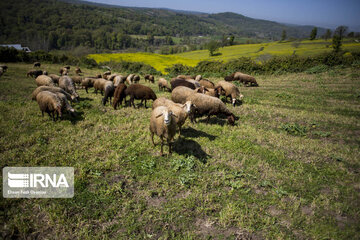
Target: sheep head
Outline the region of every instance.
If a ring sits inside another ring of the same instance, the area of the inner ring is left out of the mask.
[[[171,124],[172,115],[173,116],[177,118],[177,116],[170,110],[165,110],[160,114],[155,117],[158,118],[162,116],[164,116],[164,124],[167,126]]]
[[[195,107],[194,103],[193,105],[191,101],[187,101],[183,106],[184,109],[187,114],[189,114]]]

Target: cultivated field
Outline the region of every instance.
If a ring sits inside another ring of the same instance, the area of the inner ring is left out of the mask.
[[[323,53],[333,51],[331,40],[315,40],[313,41],[307,40],[297,41],[276,42],[253,44],[249,44],[230,46],[218,49],[216,56],[209,57],[209,50],[200,50],[170,55],[166,55],[147,53],[127,53],[105,54],[93,54],[88,56],[98,62],[117,61],[123,60],[131,62],[143,62],[153,67],[157,70],[163,73],[166,73],[165,69],[177,63],[189,66],[195,66],[198,62],[206,60],[214,60],[227,61],[242,57],[250,57],[258,61],[266,60],[274,56],[286,56],[294,54],[294,53],[300,56],[312,56]],[[348,51],[359,51],[360,48],[360,44],[352,40],[343,41],[343,50]]]
[[[277,76],[257,76],[258,88],[239,87],[245,97],[243,105],[234,107],[227,105],[240,119],[235,126],[228,126],[225,119],[212,117],[208,125],[201,118],[198,124],[185,123],[182,137],[176,137],[173,156],[159,157],[160,146],[152,147],[148,128],[151,109],[123,107],[117,110],[100,104],[101,96],[79,89],[81,100],[73,105],[78,115],[74,118],[65,116],[63,120],[54,122],[46,115],[42,117],[37,103],[30,100],[30,94],[35,88],[35,80],[25,76],[31,64],[7,64],[10,68],[0,79],[0,158],[1,168],[8,166],[67,166],[75,168],[75,196],[71,199],[1,199],[0,229],[3,238],[74,239],[211,239],[349,239],[358,239],[360,235],[360,104],[360,70],[335,68],[327,72],[318,74],[292,74]],[[145,83],[142,77],[141,83],[151,87],[158,96],[170,97],[170,93],[159,92],[155,84]],[[42,64],[51,73],[57,73],[60,66]],[[86,75],[93,75],[100,70],[82,69]],[[221,79],[210,79],[215,82]]]

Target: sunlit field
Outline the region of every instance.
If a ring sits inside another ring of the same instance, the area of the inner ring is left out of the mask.
[[[187,120],[183,128],[183,135],[175,137],[173,155],[161,157],[159,144],[155,147],[151,144],[149,128],[151,100],[148,109],[122,106],[116,111],[109,105],[101,106],[101,94],[96,95],[91,88],[88,94],[82,89],[78,89],[81,101],[72,104],[77,114],[74,118],[65,114],[62,120],[54,122],[46,115],[42,117],[37,103],[31,100],[30,95],[36,87],[35,79],[25,77],[32,64],[7,64],[9,69],[0,79],[0,167],[11,166],[63,166],[75,168],[75,197],[70,199],[1,199],[1,237],[5,239],[225,239],[358,239],[360,232],[360,120],[360,70],[356,68],[333,68],[325,72],[316,74],[286,74],[279,76],[258,75],[257,80],[260,87],[244,87],[239,85],[244,101],[242,105],[228,107],[239,119],[234,127],[227,125],[226,119],[212,117],[208,125],[202,117],[196,125]],[[145,83],[142,75],[140,83],[151,87],[158,96],[170,97],[170,93],[159,91],[156,84]],[[42,68],[51,73],[57,73],[61,65],[42,64]],[[100,73],[99,69],[82,69],[86,77]],[[221,78],[210,78],[217,83]],[[275,48],[279,43],[266,46]],[[132,55],[125,55],[129,61]],[[71,76],[75,69],[71,66]],[[175,56],[169,56],[169,62]]]

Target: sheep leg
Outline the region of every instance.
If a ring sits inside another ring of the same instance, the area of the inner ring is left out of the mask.
[[[210,119],[211,115],[210,113],[207,118],[206,123],[208,123]]]
[[[135,108],[136,108],[134,102],[134,96],[131,96],[130,101],[130,107],[131,105]]]
[[[160,138],[161,140],[161,156],[163,156],[163,147],[164,143],[162,135]]]
[[[154,139],[154,134],[155,133],[151,132],[151,139],[154,146],[155,146]]]
[[[170,139],[167,139],[168,144],[169,148],[169,155],[172,155],[172,144]]]
[[[145,108],[147,108],[146,103],[147,100],[145,98]]]
[[[42,117],[44,117],[44,111],[42,111]]]
[[[103,97],[103,91],[101,89],[101,94]]]
[[[86,92],[88,95],[88,89],[89,88],[85,87]]]

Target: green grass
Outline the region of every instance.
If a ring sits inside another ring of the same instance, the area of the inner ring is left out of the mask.
[[[331,40],[315,40],[313,41],[307,40],[293,42],[289,41],[238,45],[225,47],[218,50],[216,56],[209,57],[209,50],[200,50],[170,55],[164,55],[148,53],[126,53],[104,54],[93,54],[88,56],[94,59],[98,62],[115,61],[123,60],[133,62],[143,62],[153,67],[157,70],[165,74],[166,74],[166,68],[178,63],[189,66],[195,66],[198,62],[206,60],[228,61],[234,59],[242,57],[250,57],[258,61],[263,61],[275,56],[287,56],[295,53],[300,56],[312,56],[323,53],[332,51]],[[360,44],[350,40],[348,40],[343,43],[342,49],[348,51],[360,51]]]
[[[244,237],[275,239],[358,239],[360,232],[360,201],[360,148],[360,108],[360,70],[335,68],[324,72],[308,74],[304,73],[275,76],[257,76],[258,88],[239,88],[245,97],[243,106],[226,105],[240,118],[236,126],[227,126],[224,119],[212,117],[208,125],[201,118],[198,124],[185,123],[182,137],[176,137],[173,156],[159,157],[160,146],[152,147],[148,128],[151,109],[123,107],[117,110],[100,104],[101,96],[79,89],[81,101],[74,104],[77,114],[76,118],[65,117],[62,121],[52,122],[48,116],[42,117],[36,102],[30,100],[30,95],[35,87],[35,80],[24,77],[31,64],[9,64],[8,72],[0,78],[0,166],[67,166],[75,168],[75,196],[71,199],[1,199],[0,229],[3,238],[80,239],[232,239]],[[151,87],[158,96],[170,97],[170,93],[159,92],[155,84],[145,83],[142,77],[141,83]],[[57,72],[60,66],[43,64],[50,73]],[[82,69],[86,75],[94,75],[98,70]]]

